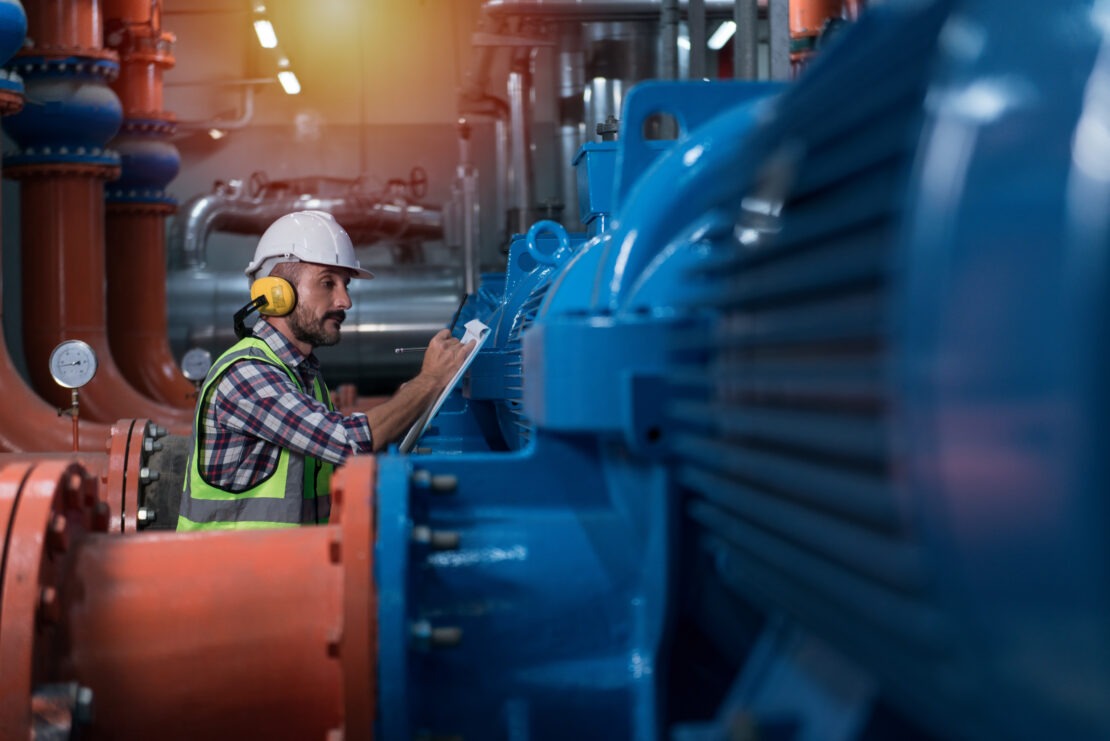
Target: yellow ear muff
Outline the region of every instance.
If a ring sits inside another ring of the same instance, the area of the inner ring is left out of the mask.
[[[259,306],[258,311],[261,315],[278,317],[290,314],[294,309],[296,302],[296,293],[291,283],[283,278],[272,276],[268,276],[255,280],[251,287],[251,294],[252,302],[256,302],[262,297],[266,301]]]

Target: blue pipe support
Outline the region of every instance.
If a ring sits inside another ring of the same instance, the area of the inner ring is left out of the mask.
[[[19,147],[17,152],[4,157],[5,166],[49,164],[74,164],[113,167],[120,165],[119,153],[105,147],[119,129],[123,119],[122,107],[118,98],[107,84],[119,71],[115,61],[74,56],[62,58],[21,56],[8,63],[7,67],[22,76],[27,90],[27,103],[21,112],[3,119],[4,130]]]

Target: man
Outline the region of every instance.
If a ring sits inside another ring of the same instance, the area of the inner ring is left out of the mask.
[[[352,304],[347,288],[351,279],[374,277],[359,265],[350,238],[329,213],[305,210],[280,217],[262,236],[246,272],[252,282],[270,275],[286,279],[292,286],[295,298],[290,314],[262,317],[254,325],[251,333],[215,360],[199,393],[194,424],[194,445],[187,472],[177,529],[181,531],[278,527],[327,522],[330,509],[328,486],[332,469],[352,454],[378,451],[401,437],[453,377],[470,349],[442,329],[429,343],[419,375],[403,385],[392,398],[366,412],[345,416],[333,408],[313,348],[338,343],[345,312]]]

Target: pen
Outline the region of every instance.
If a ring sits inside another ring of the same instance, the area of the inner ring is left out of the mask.
[[[409,353],[416,352],[424,352],[426,349],[426,347],[399,347],[394,349],[395,354]]]

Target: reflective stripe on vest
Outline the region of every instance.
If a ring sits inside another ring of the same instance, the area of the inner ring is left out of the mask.
[[[270,527],[290,527],[312,523],[327,524],[330,513],[329,486],[333,465],[282,448],[274,473],[258,484],[242,492],[231,492],[206,482],[200,472],[200,431],[205,406],[220,379],[233,363],[246,359],[262,361],[282,369],[303,392],[304,387],[296,372],[283,363],[264,341],[250,337],[239,342],[218,358],[213,365],[201,390],[194,419],[194,447],[189,460],[177,528],[182,531],[229,529],[254,529]],[[318,375],[314,382],[314,397],[333,410],[330,398]]]

